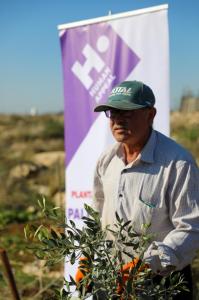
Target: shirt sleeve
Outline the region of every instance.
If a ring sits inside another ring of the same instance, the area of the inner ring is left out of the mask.
[[[102,212],[104,203],[104,198],[103,185],[101,180],[100,169],[100,159],[97,163],[95,170],[94,176],[93,189],[93,198],[92,207],[101,214],[99,215],[102,216]]]
[[[187,162],[178,166],[171,176],[167,195],[169,215],[170,221],[172,222],[174,229],[168,233],[162,242],[155,242],[156,255],[159,256],[162,268],[166,268],[170,265],[176,266],[176,270],[181,270],[187,265],[191,263],[199,247],[199,172],[196,164]],[[149,259],[150,255],[151,245],[146,253],[146,258]],[[152,260],[153,255],[152,253],[151,258]]]

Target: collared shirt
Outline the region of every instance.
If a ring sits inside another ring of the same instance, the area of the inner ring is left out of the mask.
[[[150,246],[146,257],[152,255],[153,245],[161,261],[162,266],[174,265],[177,269],[181,269],[191,262],[197,249],[199,249],[199,173],[198,168],[190,153],[171,139],[156,131],[152,130],[150,137],[137,159],[126,166],[124,159],[121,144],[117,143],[101,155],[96,167],[94,182],[94,207],[101,213],[102,227],[116,223],[115,212],[126,221],[131,219],[136,233],[141,233],[141,225],[152,223],[148,231],[154,234],[154,241]]]

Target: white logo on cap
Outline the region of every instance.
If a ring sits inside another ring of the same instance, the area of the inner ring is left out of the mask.
[[[112,91],[110,96],[120,95],[131,96],[131,92],[132,90],[131,88],[121,87],[115,87]]]

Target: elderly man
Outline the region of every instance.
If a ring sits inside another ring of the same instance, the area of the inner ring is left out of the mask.
[[[172,270],[181,270],[189,282],[188,286],[191,290],[191,279],[190,264],[199,246],[199,177],[198,168],[190,153],[171,139],[152,128],[153,120],[156,114],[154,94],[150,87],[139,81],[126,81],[113,88],[106,104],[96,106],[95,112],[103,111],[110,120],[110,128],[117,143],[104,152],[99,159],[96,168],[94,182],[94,207],[100,212],[103,226],[115,224],[115,212],[126,221],[132,220],[136,232],[140,234],[142,224],[151,223],[150,232],[154,233],[154,239],[145,254],[145,259],[155,274],[166,275]],[[174,299],[184,299],[183,295],[179,297]],[[188,298],[193,296],[191,291]]]

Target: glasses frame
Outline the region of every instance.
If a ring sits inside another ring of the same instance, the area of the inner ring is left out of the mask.
[[[129,118],[132,117],[133,113],[137,113],[135,112],[142,110],[147,110],[152,108],[150,107],[144,107],[139,109],[133,110],[127,110],[113,109],[105,110],[104,112],[106,117],[110,119],[113,119],[119,117],[125,118]]]
[[[108,119],[113,119],[119,117],[124,118],[128,118],[132,116],[132,110],[123,110],[115,109],[112,109],[104,111],[105,115]]]

